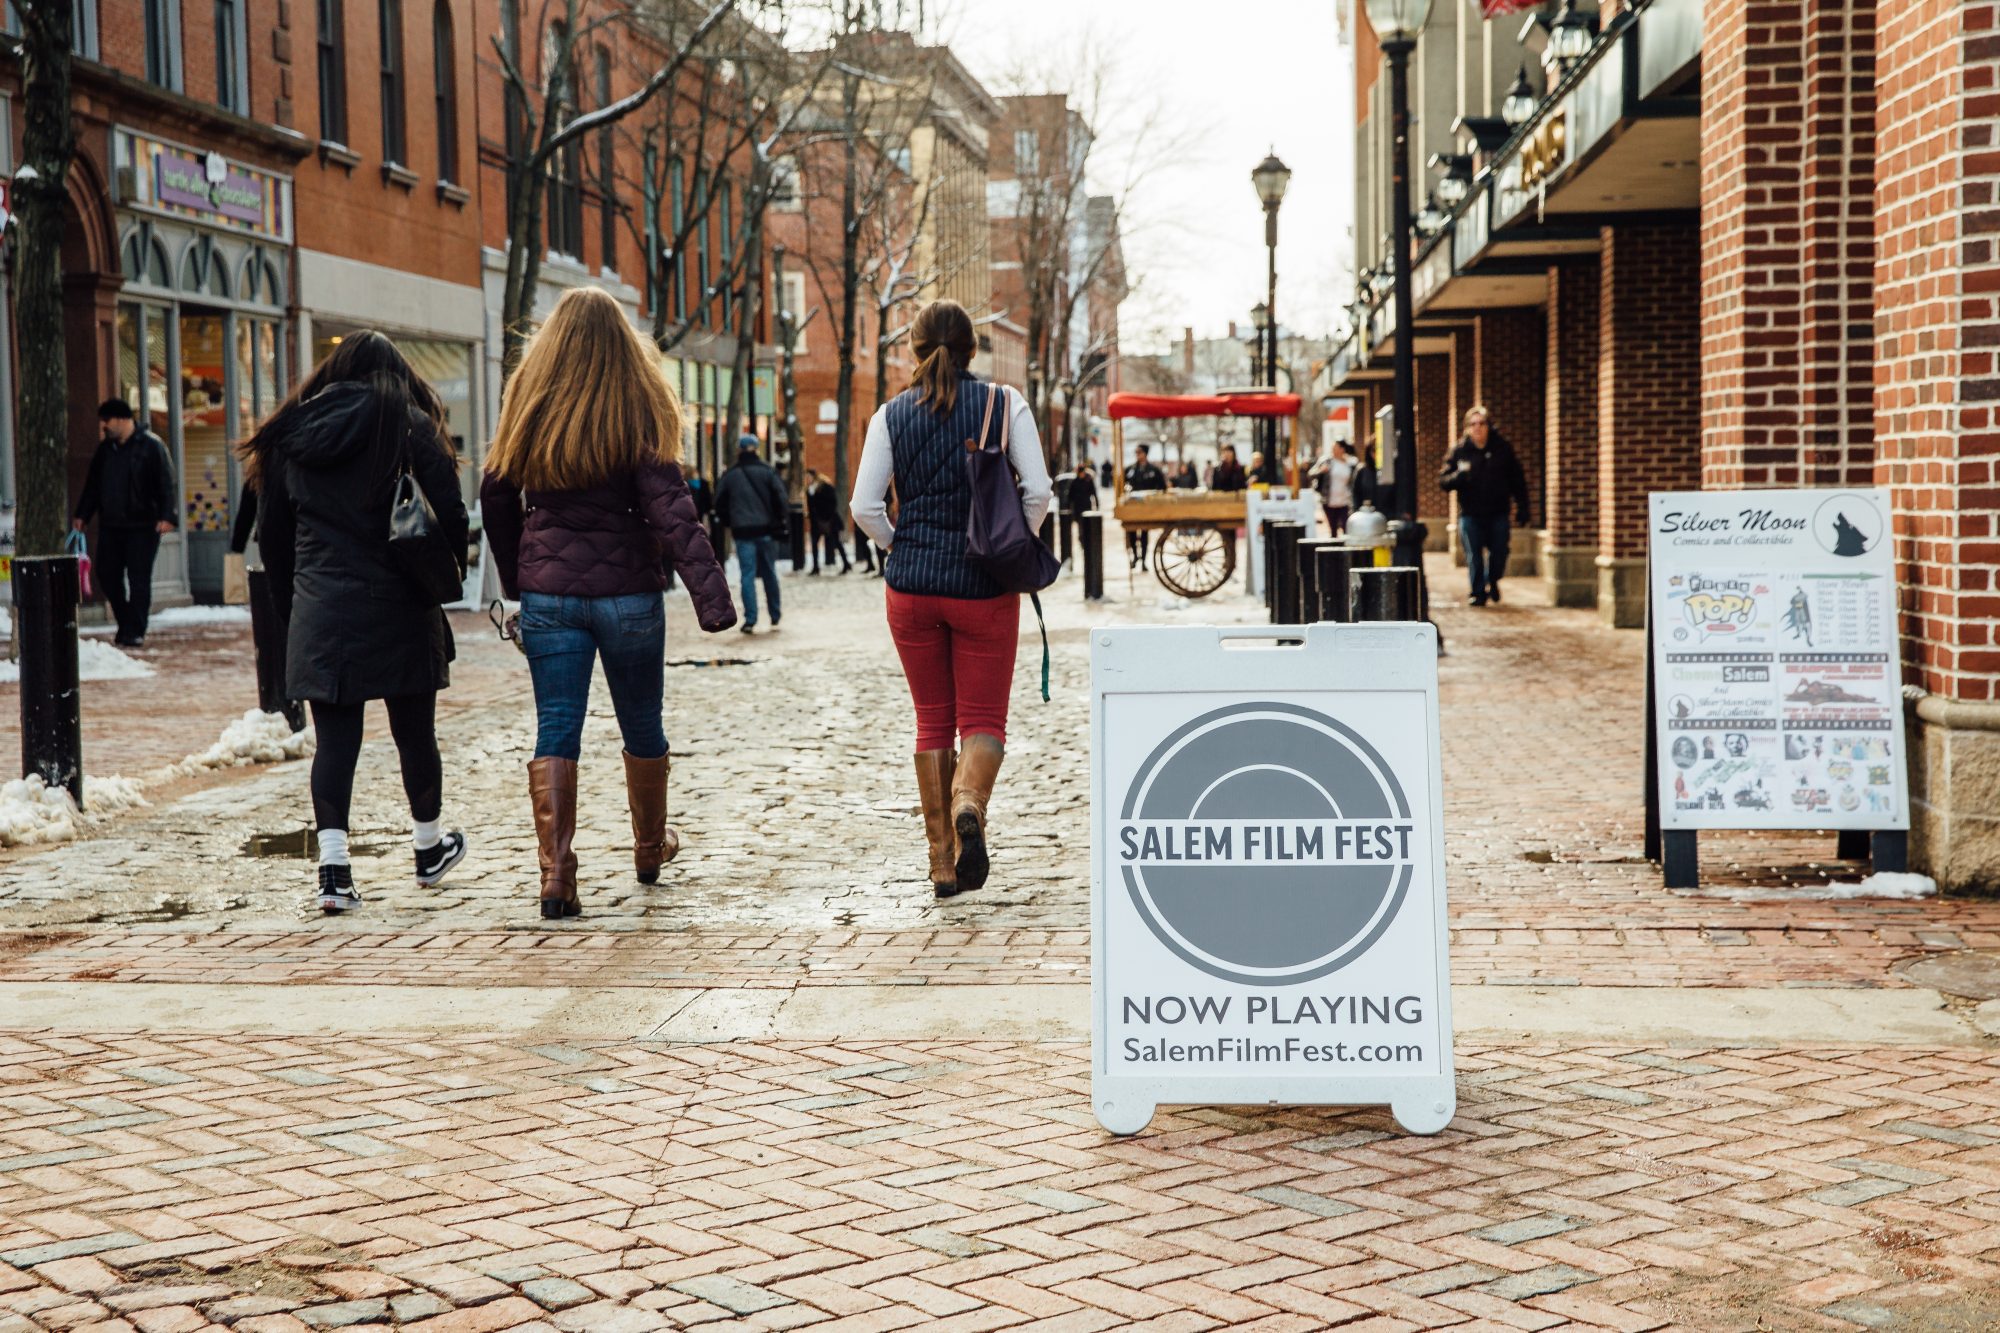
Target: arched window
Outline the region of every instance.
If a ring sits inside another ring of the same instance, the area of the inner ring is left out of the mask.
[[[320,136],[321,140],[345,146],[347,134],[343,0],[317,0],[317,59]]]
[[[458,172],[455,70],[455,42],[449,0],[436,0],[433,17],[434,79],[436,90],[435,120],[438,143],[438,177],[440,181],[456,181]]]
[[[378,0],[380,40],[380,85],[383,155],[384,163],[406,164],[406,144],[401,0]]]

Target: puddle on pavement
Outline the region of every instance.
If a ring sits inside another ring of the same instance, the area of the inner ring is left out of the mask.
[[[720,657],[701,659],[667,659],[663,665],[670,668],[677,667],[707,668],[714,667],[744,667],[756,665],[757,659],[734,657]]]
[[[253,834],[240,845],[238,854],[244,857],[264,859],[317,859],[318,850],[315,831],[309,827],[279,832]],[[392,849],[392,842],[384,831],[370,831],[349,839],[350,857],[363,857],[380,855]]]

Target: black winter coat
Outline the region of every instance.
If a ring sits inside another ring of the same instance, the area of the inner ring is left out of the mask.
[[[104,439],[92,457],[87,479],[74,515],[85,522],[98,517],[101,527],[152,528],[162,522],[173,524],[177,519],[179,506],[171,460],[162,441],[144,427],[138,427],[124,444]]]
[[[1461,514],[1480,518],[1506,516],[1511,499],[1517,525],[1526,526],[1529,521],[1529,499],[1524,472],[1510,444],[1498,432],[1489,430],[1488,445],[1482,449],[1468,439],[1461,439],[1446,460],[1440,480],[1442,490],[1457,493]]]
[[[781,537],[789,533],[790,505],[784,483],[773,469],[760,458],[747,452],[721,476],[715,499],[716,513],[736,538],[746,539],[768,536]]]
[[[289,698],[342,704],[435,691],[447,687],[455,646],[442,610],[406,580],[393,560],[387,540],[394,485],[406,447],[412,470],[454,547],[466,549],[469,522],[458,484],[455,459],[431,422],[400,399],[359,382],[332,384],[292,413],[261,465],[259,546],[270,577],[274,607],[289,623],[286,686]]]

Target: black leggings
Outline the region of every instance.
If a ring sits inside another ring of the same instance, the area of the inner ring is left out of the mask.
[[[365,703],[331,704],[315,701],[310,704],[316,735],[316,748],[310,777],[316,825],[320,829],[347,830],[355,773],[362,744]],[[435,730],[436,695],[435,691],[384,699],[393,738],[399,753],[403,783],[414,820],[421,822],[436,821],[441,811],[442,771]]]

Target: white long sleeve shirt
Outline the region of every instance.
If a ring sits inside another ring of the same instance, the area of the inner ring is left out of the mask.
[[[886,549],[893,545],[895,533],[887,514],[887,497],[893,477],[893,446],[886,418],[886,407],[873,414],[867,430],[850,503],[852,518],[876,544]],[[1003,385],[1010,414],[1008,458],[1018,476],[1027,524],[1031,532],[1039,528],[1050,507],[1053,492],[1039,435],[1024,396]]]

